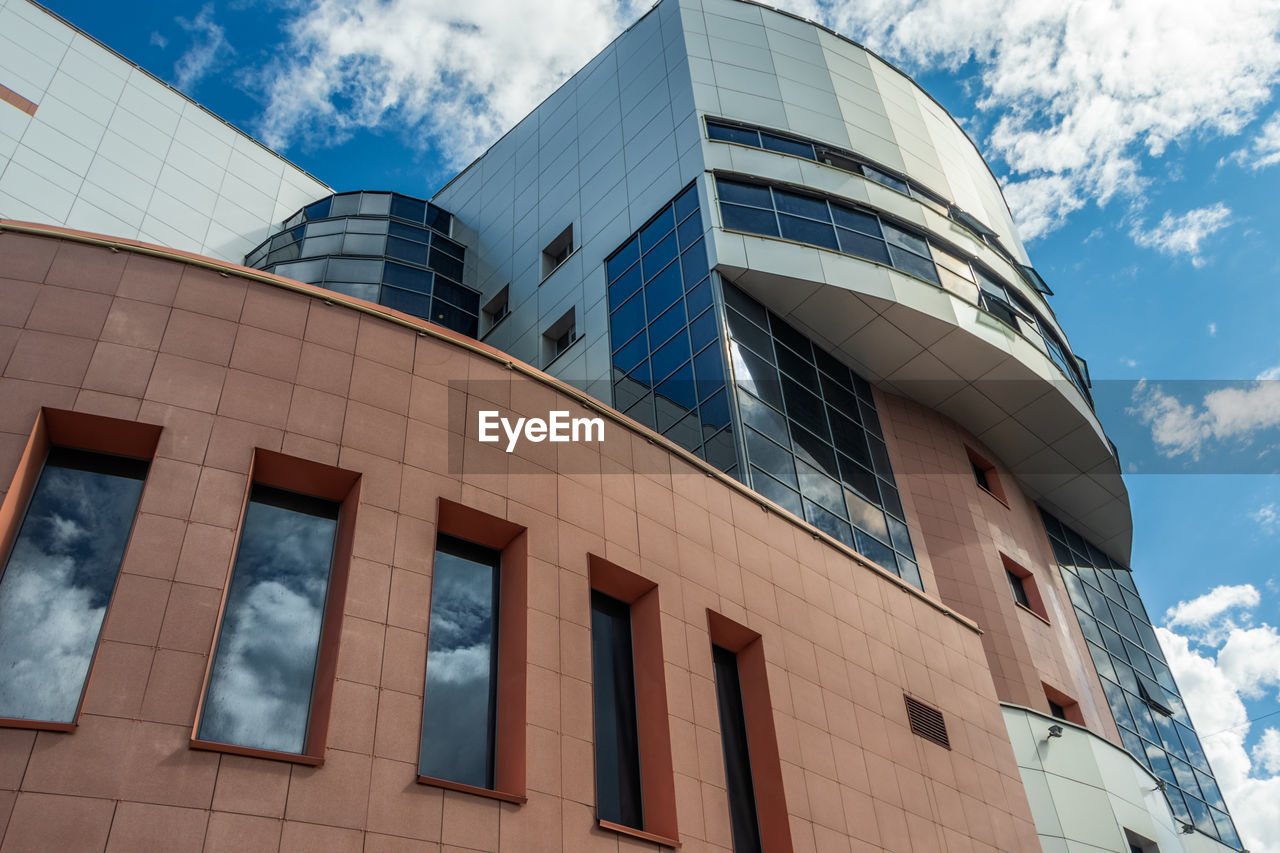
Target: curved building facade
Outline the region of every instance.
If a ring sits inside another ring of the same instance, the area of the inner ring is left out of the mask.
[[[1117,455],[1093,409],[1087,363],[1071,347],[989,169],[959,125],[910,79],[869,51],[813,23],[742,0],[662,0],[429,201],[387,192],[313,193],[224,243],[245,259],[104,221],[88,234],[89,220],[0,199],[0,484],[0,662],[15,675],[0,686],[0,850],[690,850],[1075,851],[1206,853],[1243,848],[1128,569],[1132,522]],[[27,115],[17,140],[76,100],[70,82],[19,91],[36,73],[0,56],[4,104]],[[84,35],[24,0],[0,0],[0,15],[88,51]],[[113,191],[140,194],[164,179],[134,174]],[[125,61],[97,46],[104,67],[132,75]]]

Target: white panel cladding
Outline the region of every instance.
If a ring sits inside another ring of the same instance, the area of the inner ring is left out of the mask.
[[[0,217],[38,221],[155,243],[237,262],[294,210],[332,191],[326,186],[98,43],[26,0],[4,0],[0,5],[0,82],[39,105],[33,117],[0,103]]]
[[[625,32],[436,195],[433,200],[469,229],[468,256],[475,259],[475,286],[482,291],[482,304],[507,285],[510,313],[484,340],[608,400],[609,352],[604,259],[702,171],[701,132],[696,120],[691,75],[695,69],[685,49],[685,35],[676,2],[661,4]],[[551,364],[545,364],[541,335],[570,308],[574,309],[579,340]],[[561,266],[543,279],[542,250],[571,223],[575,251]],[[727,40],[716,48],[745,62],[744,46]]]
[[[1077,850],[1130,852],[1125,829],[1157,844],[1160,853],[1226,853],[1232,849],[1200,833],[1181,834],[1154,777],[1123,750],[1086,729],[1021,707],[1005,704],[1002,711],[1043,850]],[[1061,737],[1048,738],[1050,725],[1061,727]]]
[[[973,144],[950,116],[902,73],[859,46],[824,29],[774,10],[735,0],[685,0],[682,7],[697,112],[784,130],[849,150],[913,178],[964,208],[993,228],[1016,256],[1026,258],[996,181]]]

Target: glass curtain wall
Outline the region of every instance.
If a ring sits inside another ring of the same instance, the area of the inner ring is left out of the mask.
[[[626,241],[606,262],[610,324],[614,407],[679,444],[720,469],[736,476],[736,453],[730,421],[730,412],[721,333],[714,305],[714,282],[710,273],[696,186],[690,186]]]
[[[1242,846],[1213,774],[1128,569],[1045,510],[1040,510],[1060,571],[1126,749],[1165,783],[1164,793],[1176,818],[1201,832],[1238,849]]]

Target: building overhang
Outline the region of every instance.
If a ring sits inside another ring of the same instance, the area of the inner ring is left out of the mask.
[[[1126,565],[1132,544],[1132,520],[1127,491],[1113,447],[1084,397],[1041,350],[995,316],[942,288],[875,263],[811,247],[715,229],[713,265],[721,274],[848,363],[881,390],[907,398],[946,415],[975,436],[1011,471],[1027,494]]]

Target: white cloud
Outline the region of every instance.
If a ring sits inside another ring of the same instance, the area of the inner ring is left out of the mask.
[[[843,3],[828,12],[839,30],[864,34],[872,46],[917,68],[942,63],[954,68],[973,58],[980,72],[979,108],[997,118],[986,142],[1010,166],[1013,182],[1007,194],[1024,237],[1031,238],[1060,225],[1066,214],[1090,200],[1105,203],[1114,196],[1139,194],[1146,181],[1141,168],[1142,155],[1161,156],[1170,144],[1199,134],[1237,134],[1270,99],[1270,88],[1280,74],[1280,8],[1271,0],[1225,0],[1219,7],[1188,0],[1164,0],[1055,4],[1008,0],[976,0],[963,4],[939,0],[868,0],[859,4]]]
[[[1118,0],[1106,3],[1051,4],[1024,0],[783,0],[779,5],[822,22],[915,70],[976,62],[979,142],[1008,165],[1011,179],[1005,192],[1025,239],[1047,233],[1091,200],[1103,204],[1117,196],[1137,199],[1148,179],[1142,171],[1143,156],[1160,157],[1170,144],[1196,136],[1239,133],[1266,103],[1280,72],[1280,7],[1272,0],[1226,0],[1210,6],[1191,0]],[[289,57],[263,75],[268,102],[260,129],[267,143],[278,147],[300,139],[329,144],[360,128],[396,128],[436,142],[453,165],[465,163],[509,128],[649,6],[647,0],[477,0],[464,4],[436,0],[299,0],[282,53]]]
[[[1231,211],[1222,201],[1211,206],[1194,209],[1177,217],[1167,210],[1156,227],[1148,228],[1143,220],[1138,220],[1130,232],[1134,240],[1138,245],[1156,250],[1170,256],[1187,255],[1195,267],[1203,266],[1204,260],[1201,254],[1201,245],[1207,238],[1226,227],[1231,223]]]
[[[1254,763],[1258,765],[1266,772],[1272,775],[1280,775],[1280,730],[1273,728],[1267,728],[1260,739],[1251,752]]]
[[[224,28],[213,21],[213,3],[206,3],[192,21],[178,16],[176,21],[182,28],[193,36],[193,43],[177,60],[174,67],[174,85],[181,90],[188,91],[214,68],[223,55],[234,52],[226,38]],[[156,41],[157,34],[153,34],[151,42],[163,48],[168,42],[161,36]]]
[[[1166,624],[1170,627],[1190,628],[1200,632],[1208,631],[1214,627],[1214,623],[1230,611],[1256,607],[1260,601],[1260,595],[1255,587],[1249,584],[1231,586],[1217,586],[1208,593],[1188,601],[1182,601],[1167,610],[1165,617]]]
[[[1198,403],[1185,403],[1159,386],[1142,381],[1136,384],[1131,396],[1133,405],[1125,410],[1151,429],[1153,439],[1162,454],[1170,458],[1186,454],[1197,461],[1211,440],[1248,442],[1253,435],[1261,431],[1280,427],[1280,385],[1274,368],[1263,372],[1255,381],[1217,388],[1204,394]]]
[[[1275,503],[1269,503],[1248,514],[1250,518],[1257,523],[1265,533],[1274,533],[1280,530],[1280,507]]]
[[[1271,116],[1259,130],[1249,146],[1236,152],[1232,157],[1235,161],[1257,170],[1280,163],[1280,112]]]
[[[1231,628],[1218,653],[1218,665],[1231,681],[1238,686],[1240,693],[1247,698],[1255,699],[1262,698],[1270,688],[1280,687],[1280,632],[1267,624],[1252,628]]]
[[[1208,332],[1211,337],[1216,337],[1218,329],[1217,324],[1213,322],[1210,322],[1207,327]]]
[[[452,165],[465,164],[517,122],[639,15],[639,6],[602,0],[477,0],[463,4],[444,0],[312,0],[303,4],[303,13],[289,25],[288,59],[265,73],[268,101],[261,129],[265,142],[278,148],[299,137],[336,143],[358,128],[388,127],[435,139]]]
[[[1257,673],[1223,665],[1222,650],[1215,656],[1212,647],[1203,652],[1192,648],[1188,638],[1158,626],[1156,631],[1189,712],[1201,737],[1202,745],[1244,843],[1253,853],[1280,853],[1280,768],[1276,760],[1277,736],[1274,729],[1268,729],[1250,754],[1245,745],[1251,724],[1241,696],[1258,687]],[[1263,626],[1274,638],[1275,629]],[[1227,640],[1228,647],[1234,639],[1236,631]]]

